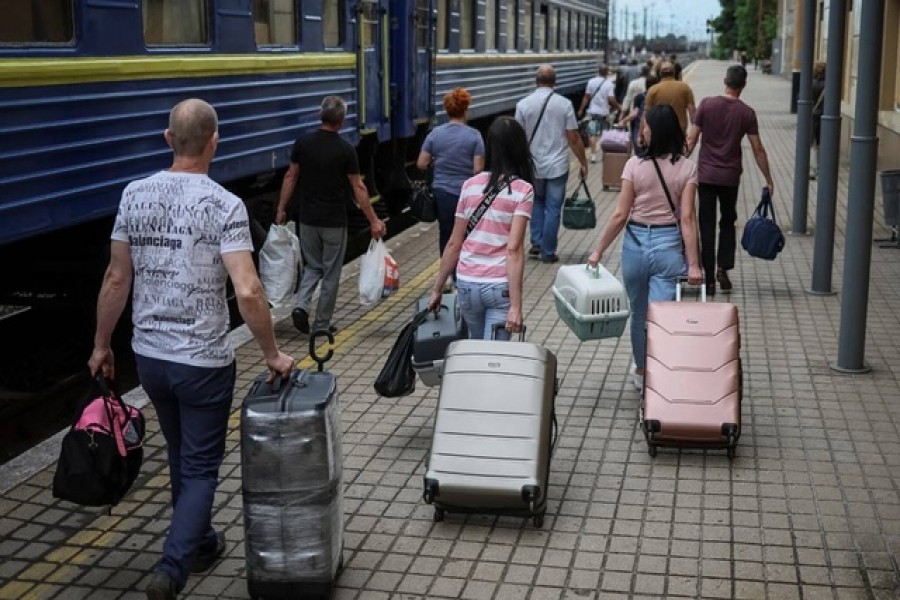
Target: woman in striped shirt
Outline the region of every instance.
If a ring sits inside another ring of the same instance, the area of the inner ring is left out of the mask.
[[[456,270],[458,303],[472,339],[491,339],[493,326],[502,325],[511,333],[521,332],[523,323],[522,304],[522,290],[524,270],[524,239],[533,204],[533,164],[525,133],[520,124],[510,117],[498,117],[487,133],[485,158],[486,170],[469,179],[463,184],[456,210],[453,230],[444,252],[429,303],[430,311],[440,308],[442,289],[448,277]],[[478,219],[479,206],[492,197],[492,201]],[[469,233],[470,220],[474,225]]]

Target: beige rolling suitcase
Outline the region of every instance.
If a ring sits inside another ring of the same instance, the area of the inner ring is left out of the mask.
[[[604,151],[602,159],[602,189],[606,191],[613,187],[619,189],[621,188],[621,179],[624,168],[627,161],[630,157],[630,153],[620,153]]]
[[[531,517],[535,526],[542,527],[546,507],[550,461],[555,433],[554,401],[556,392],[556,356],[537,344],[511,341],[462,340],[450,344],[446,355],[430,456],[424,482],[424,501],[435,506],[435,521],[443,520],[445,512],[495,513]]]

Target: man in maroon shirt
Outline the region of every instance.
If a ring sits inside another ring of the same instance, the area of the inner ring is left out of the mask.
[[[770,190],[774,195],[774,187],[765,150],[759,136],[759,130],[755,111],[739,99],[748,79],[745,67],[736,65],[727,68],[724,95],[702,99],[687,139],[688,153],[691,153],[702,135],[703,142],[700,149],[698,164],[699,186],[699,219],[702,264],[705,272],[707,294],[714,295],[717,279],[723,291],[731,291],[732,285],[727,272],[734,268],[736,241],[735,223],[737,218],[736,205],[742,169],[741,141],[745,135],[749,138],[756,162]],[[718,252],[716,252],[716,225],[717,203],[721,210]]]

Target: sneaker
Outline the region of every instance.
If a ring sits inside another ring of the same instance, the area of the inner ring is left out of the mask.
[[[216,546],[206,551],[198,551],[194,558],[191,570],[192,573],[201,573],[209,570],[224,553],[226,546],[226,541],[222,532],[215,532],[216,540]]]
[[[291,313],[291,315],[294,327],[302,333],[307,334],[310,332],[309,319],[308,321],[309,316],[306,310],[299,308],[295,308]]]
[[[733,286],[731,281],[728,275],[726,270],[719,268],[717,271],[716,278],[722,290],[727,292],[731,290]]]
[[[555,263],[559,261],[559,259],[558,255],[554,254],[553,255],[541,257],[541,261],[546,264],[550,264]]]
[[[636,373],[632,375],[632,382],[635,388],[639,391],[643,391],[644,381],[644,376]]]
[[[155,571],[149,576],[145,591],[147,600],[177,600],[177,593],[175,583],[166,573],[159,571]]]
[[[541,252],[541,250],[539,246],[531,246],[531,247],[528,251],[529,256],[538,257],[540,256]]]
[[[593,154],[592,154],[590,158],[590,162],[595,164],[597,161],[597,156]]]

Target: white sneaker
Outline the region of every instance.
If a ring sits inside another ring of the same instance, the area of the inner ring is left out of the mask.
[[[644,375],[632,374],[632,382],[635,387],[638,391],[642,391],[644,384]]]
[[[590,158],[590,162],[592,163],[596,163],[597,162],[597,158],[596,155],[592,154]]]

